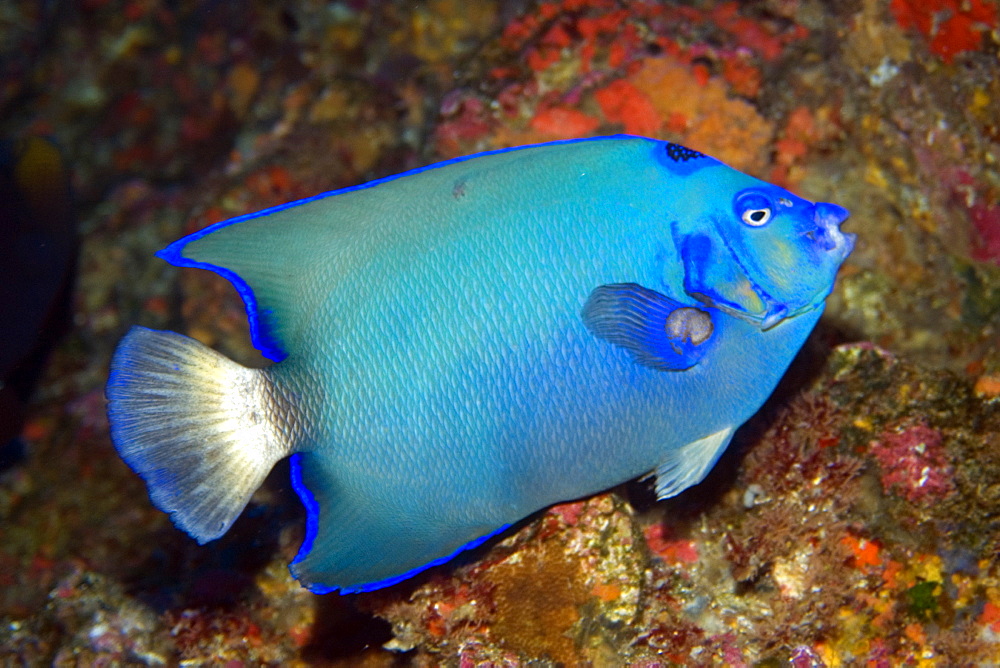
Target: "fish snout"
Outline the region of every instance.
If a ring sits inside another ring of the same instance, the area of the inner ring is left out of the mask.
[[[822,202],[815,204],[813,220],[818,228],[814,231],[816,243],[824,250],[831,252],[839,252],[840,258],[846,258],[853,249],[856,238],[856,234],[849,234],[841,232],[840,225],[849,217],[850,213],[847,209],[835,204]]]

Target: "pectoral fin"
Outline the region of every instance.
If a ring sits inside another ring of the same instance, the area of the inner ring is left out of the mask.
[[[728,444],[734,431],[733,427],[727,427],[672,451],[669,455],[655,470],[657,499],[663,499],[675,496],[684,490],[700,482],[708,473]]]
[[[583,309],[582,316],[584,323],[595,336],[628,351],[637,363],[654,369],[679,371],[693,367],[703,357],[714,329],[712,316],[708,310],[683,305],[659,293],[636,284],[627,283],[601,286],[592,292]]]

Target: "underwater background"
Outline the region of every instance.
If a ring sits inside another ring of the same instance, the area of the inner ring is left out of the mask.
[[[950,666],[1000,663],[1000,9],[990,0],[929,0],[625,2],[617,0],[365,2],[193,0],[9,0],[0,5],[0,234],[4,387],[0,401],[0,665],[657,666]],[[845,229],[859,236],[816,330],[776,393],[701,485],[659,504],[647,480],[537,514],[501,539],[387,590],[349,596],[309,594],[286,571],[303,537],[303,512],[280,464],[226,537],[200,547],[150,505],[143,483],[118,457],[109,438],[103,389],[114,344],[132,324],[187,333],[247,365],[265,362],[250,345],[242,302],[229,284],[211,273],[175,269],[152,255],[174,239],[229,217],[475,151],[619,131],[676,141],[811,199],[838,202],[853,212]]]

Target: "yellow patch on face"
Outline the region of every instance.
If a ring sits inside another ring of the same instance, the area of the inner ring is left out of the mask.
[[[795,276],[796,268],[801,266],[802,259],[797,250],[795,240],[776,238],[768,250],[768,264],[771,268],[769,275],[778,292],[792,289],[791,281]]]
[[[766,307],[764,303],[754,289],[749,280],[743,277],[737,285],[734,293],[735,301],[743,305],[748,313],[763,313]]]

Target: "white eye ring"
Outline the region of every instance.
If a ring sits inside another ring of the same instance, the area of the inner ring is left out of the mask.
[[[770,208],[761,208],[757,209],[749,209],[743,212],[742,217],[742,221],[746,224],[753,227],[759,227],[764,225],[770,220],[772,213]]]

